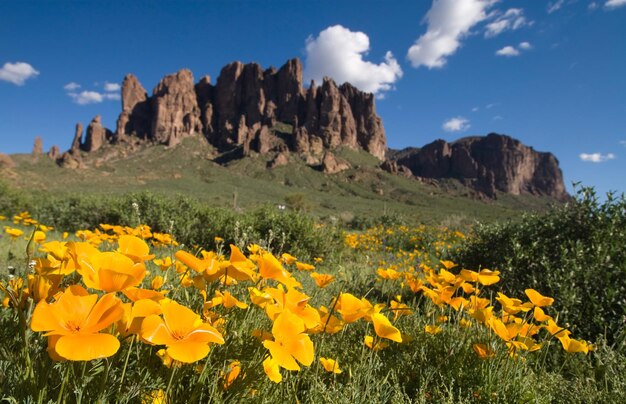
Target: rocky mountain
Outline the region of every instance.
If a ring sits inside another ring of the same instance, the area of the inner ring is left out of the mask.
[[[388,151],[385,133],[381,119],[377,114],[373,94],[360,91],[348,83],[338,86],[331,78],[324,78],[320,86],[313,82],[307,87],[303,86],[302,65],[299,59],[291,59],[279,69],[272,68],[264,69],[256,63],[233,62],[222,69],[214,85],[208,75],[195,82],[192,72],[184,69],[164,77],[149,94],[135,75],[129,74],[123,79],[121,91],[121,111],[114,131],[103,127],[99,115],[92,119],[83,135],[83,124],[77,123],[71,148],[62,154],[54,147],[47,154],[63,167],[82,168],[88,155],[112,144],[127,145],[125,155],[131,155],[135,147],[142,144],[163,144],[173,148],[186,137],[194,136],[203,137],[222,155],[214,160],[219,163],[247,156],[252,152],[269,155],[268,168],[274,168],[289,164],[291,153],[297,154],[308,164],[329,175],[350,169],[350,163],[337,158],[332,150],[342,147],[366,151],[382,161],[380,168],[388,172],[429,181],[453,177],[485,197],[495,198],[498,193],[545,195],[559,200],[567,197],[558,161],[552,154],[537,152],[509,136],[493,134],[483,137],[464,138],[452,143],[438,140],[421,148],[410,148],[393,152]],[[40,139],[34,146],[33,156],[43,153]]]
[[[195,83],[192,72],[186,69],[164,77],[149,95],[137,78],[131,73],[124,78],[121,91],[122,109],[114,132],[102,127],[99,115],[89,124],[84,141],[82,137],[82,127],[78,124],[72,148],[60,161],[79,160],[78,149],[88,152],[96,151],[108,143],[134,142],[139,140],[174,146],[185,136],[201,135],[222,152],[239,148],[244,156],[253,151],[264,154],[271,151],[282,152],[308,153],[322,157],[326,151],[342,146],[364,150],[383,160],[386,150],[386,139],[382,122],[376,113],[373,95],[359,91],[348,83],[338,86],[330,78],[325,78],[319,87],[313,81],[308,88],[303,88],[301,63],[299,59],[292,59],[279,69],[271,68],[264,70],[256,63],[244,64],[237,61],[223,67],[215,85],[207,75]],[[282,125],[283,131],[276,131],[277,124]],[[283,132],[285,127],[290,127],[290,133]]]
[[[562,200],[568,197],[564,186],[562,174],[558,161],[553,154],[537,151],[508,136],[492,133],[484,137],[467,137],[451,143],[439,139],[419,149],[409,148],[392,154],[390,158],[380,166],[387,171],[429,179],[456,178],[467,186],[493,198],[498,191],[515,195],[526,194],[543,195]]]

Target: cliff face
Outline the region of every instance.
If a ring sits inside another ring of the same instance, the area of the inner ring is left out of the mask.
[[[149,96],[137,78],[131,73],[124,78],[121,91],[122,107],[114,134],[110,136],[104,128],[94,127],[80,148],[88,152],[97,150],[106,142],[123,142],[137,138],[174,146],[185,136],[200,134],[219,149],[227,150],[240,145],[245,155],[252,151],[262,153],[288,150],[299,153],[322,154],[325,150],[343,146],[365,150],[382,160],[386,150],[386,139],[381,120],[376,113],[373,95],[359,90],[347,83],[339,87],[327,77],[319,87],[312,83],[307,90],[302,86],[302,66],[299,59],[292,59],[278,70],[271,68],[264,70],[257,64],[231,63],[222,69],[215,86],[207,75],[194,84],[192,72],[185,69],[164,77]],[[279,134],[273,129],[278,122],[290,125],[293,129],[291,134]]]
[[[360,91],[348,83],[339,86],[331,79],[325,77],[319,86],[312,81],[307,89],[303,87],[301,61],[292,59],[279,69],[262,69],[259,64],[234,62],[223,67],[214,85],[208,75],[195,82],[192,72],[186,69],[166,76],[156,85],[150,96],[135,75],[129,74],[124,78],[121,90],[121,112],[114,132],[102,127],[99,115],[88,125],[83,139],[83,124],[77,124],[71,149],[64,153],[52,153],[59,165],[76,168],[84,167],[83,154],[96,151],[111,143],[128,144],[131,150],[138,141],[174,146],[187,136],[202,136],[221,152],[239,151],[225,154],[229,158],[249,155],[253,151],[263,154],[274,151],[274,159],[269,168],[289,163],[289,152],[304,153],[307,162],[321,164],[324,172],[338,172],[350,166],[334,157],[332,150],[340,146],[367,151],[382,161],[387,153],[386,137],[382,122],[376,112],[374,95]],[[498,193],[546,195],[558,199],[567,198],[559,163],[552,154],[538,152],[507,136],[491,134],[485,137],[464,138],[452,143],[438,140],[419,149],[407,148],[381,164],[381,169],[408,177],[431,179],[454,178],[491,199]]]
[[[549,196],[561,200],[567,198],[562,175],[557,159],[550,153],[539,152],[508,136],[493,133],[483,137],[464,138],[452,143],[441,140],[437,140],[421,148],[398,153],[397,157],[382,167],[390,167],[403,167],[409,170],[414,176],[431,179],[454,178],[459,179],[468,186],[490,197],[495,197],[497,191],[515,195],[528,194]]]

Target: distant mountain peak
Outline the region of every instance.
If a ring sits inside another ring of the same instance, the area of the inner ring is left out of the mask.
[[[404,175],[408,172],[417,177],[432,179],[455,178],[467,186],[491,198],[495,197],[497,191],[516,195],[528,194],[548,196],[562,201],[568,197],[558,161],[552,153],[538,152],[510,136],[491,133],[486,136],[465,137],[451,143],[439,139],[419,149],[411,148],[395,152],[381,167],[386,170]]]

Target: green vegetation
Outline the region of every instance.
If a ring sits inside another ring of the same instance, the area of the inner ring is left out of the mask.
[[[245,211],[252,210],[262,206],[284,204],[287,199],[299,194],[304,194],[307,212],[316,217],[336,219],[347,222],[352,220],[361,221],[384,215],[400,216],[411,222],[438,224],[448,221],[468,225],[478,221],[491,221],[517,217],[520,210],[545,210],[551,201],[545,198],[500,196],[496,201],[484,201],[471,197],[467,189],[454,180],[440,181],[436,186],[384,172],[377,168],[380,162],[370,154],[344,148],[337,151],[337,156],[349,162],[352,168],[334,175],[327,175],[309,166],[299,156],[291,155],[289,166],[267,169],[268,157],[255,154],[245,159],[235,159],[223,166],[211,161],[218,156],[216,150],[200,138],[190,137],[174,148],[159,146],[137,146],[129,157],[128,146],[120,145],[107,146],[84,159],[86,167],[78,169],[63,169],[46,157],[35,159],[29,155],[12,156],[17,168],[4,172],[4,181],[23,191],[34,207],[38,200],[46,200],[56,196],[63,198],[87,195],[97,197],[121,196],[146,190],[171,199],[183,195],[207,206],[232,208]]]
[[[592,188],[579,188],[577,198],[566,205],[557,207],[545,214],[526,214],[521,221],[476,226],[472,234],[453,259],[469,268],[480,266],[500,270],[503,278],[502,287],[506,293],[519,294],[525,287],[533,287],[556,298],[561,320],[571,324],[578,333],[589,339],[605,338],[610,342],[625,343],[624,326],[626,322],[626,198],[608,194],[604,201],[600,201]]]

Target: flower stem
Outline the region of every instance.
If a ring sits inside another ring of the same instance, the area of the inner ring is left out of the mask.
[[[57,403],[61,403],[65,401],[62,400],[65,387],[69,378],[70,365],[66,363],[66,369],[65,374],[59,393],[57,400]]]
[[[118,396],[120,394],[122,389],[126,371],[130,355],[132,351],[134,341],[135,341],[136,336],[133,335],[130,342],[125,360],[124,366],[122,372],[119,384],[118,392]]]
[[[168,401],[171,400],[170,391],[176,370],[177,365],[175,361],[173,364],[172,362],[172,370],[168,384],[166,391],[166,396],[168,399]]]

